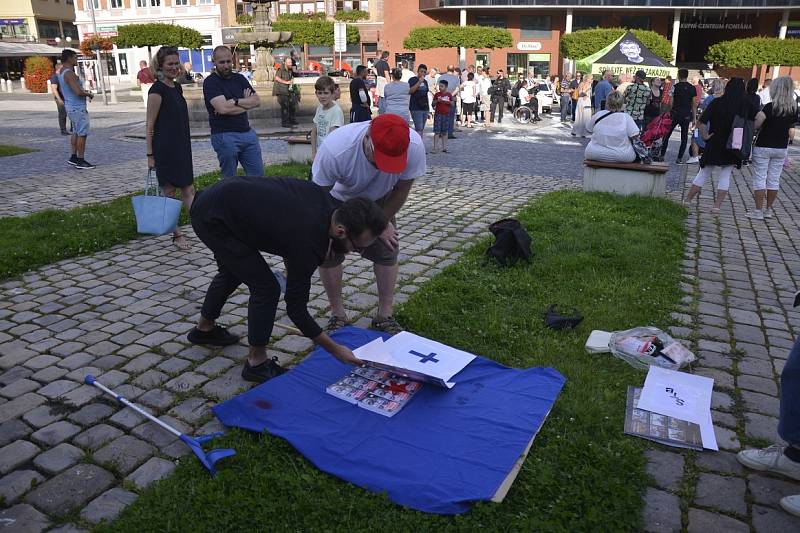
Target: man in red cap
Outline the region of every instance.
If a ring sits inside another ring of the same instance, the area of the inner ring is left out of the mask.
[[[405,119],[393,114],[383,114],[368,122],[354,123],[335,129],[319,148],[312,168],[313,182],[328,188],[336,204],[358,196],[376,201],[383,209],[391,222],[374,244],[359,251],[363,257],[373,262],[378,292],[378,310],[371,324],[371,328],[395,334],[403,329],[392,316],[394,290],[398,275],[398,262],[399,244],[395,218],[408,197],[414,179],[423,176],[426,171],[426,157],[423,142],[419,134],[409,127]],[[343,254],[338,254],[325,261],[320,268],[320,275],[331,306],[331,315],[326,330],[332,331],[349,323],[342,298]]]

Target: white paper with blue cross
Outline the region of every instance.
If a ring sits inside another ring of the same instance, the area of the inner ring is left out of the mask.
[[[379,338],[354,350],[356,356],[372,365],[417,379],[450,388],[456,385],[449,380],[475,359],[475,355],[459,350],[438,342],[407,332],[402,332],[386,340]]]

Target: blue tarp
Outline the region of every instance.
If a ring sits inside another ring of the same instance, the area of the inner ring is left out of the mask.
[[[512,369],[480,356],[453,378],[457,385],[450,390],[427,384],[395,417],[387,418],[328,395],[325,388],[347,374],[351,369],[318,347],[307,359],[287,373],[214,407],[213,411],[224,425],[258,432],[267,431],[288,441],[310,461],[320,469],[371,491],[387,494],[392,501],[419,511],[442,514],[456,514],[469,511],[471,502],[491,499],[547,416],[565,381],[561,374],[550,368]],[[348,326],[333,334],[338,342],[355,349],[381,335],[376,332]]]

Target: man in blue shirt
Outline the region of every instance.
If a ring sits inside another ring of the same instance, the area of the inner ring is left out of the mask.
[[[603,74],[603,78],[597,85],[595,89],[595,111],[605,110],[606,106],[606,99],[609,94],[615,90],[611,82],[613,76],[611,70],[606,70]]]
[[[212,59],[216,70],[204,80],[203,87],[205,104],[208,111],[211,134],[211,142],[219,161],[223,177],[235,176],[240,161],[247,176],[264,176],[264,167],[260,144],[256,132],[250,127],[247,111],[260,105],[260,98],[248,81],[240,74],[233,72],[233,56],[229,48],[221,45],[213,50]]]
[[[90,127],[90,123],[86,99],[92,100],[93,94],[84,90],[78,77],[74,70],[77,65],[77,53],[70,49],[63,49],[62,54],[62,67],[59,73],[59,86],[63,94],[66,111],[72,125],[71,147],[72,153],[68,163],[78,169],[94,169],[94,165],[86,161],[84,157],[87,139]]]

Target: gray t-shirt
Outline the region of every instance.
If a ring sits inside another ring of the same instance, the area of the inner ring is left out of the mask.
[[[460,85],[460,81],[459,77],[454,74],[447,73],[440,76],[439,81],[446,80],[448,84],[446,90],[451,93],[454,93]]]
[[[396,114],[407,119],[409,118],[409,103],[410,99],[409,86],[408,82],[396,81],[386,85],[384,89],[384,96],[386,100],[386,104],[384,113],[389,113]]]

